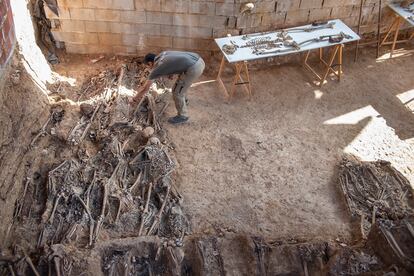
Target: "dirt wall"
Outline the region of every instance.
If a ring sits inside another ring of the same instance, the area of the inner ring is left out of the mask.
[[[15,202],[25,182],[25,168],[30,162],[29,146],[32,136],[32,132],[40,128],[48,114],[47,99],[44,93],[35,84],[19,63],[16,57],[13,57],[10,63],[4,70],[3,81],[3,86],[0,82],[0,173],[0,216],[2,219],[0,226],[0,247],[5,241],[7,232],[9,228],[13,214]]]

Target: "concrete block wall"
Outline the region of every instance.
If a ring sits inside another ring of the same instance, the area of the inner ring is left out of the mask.
[[[0,0],[0,70],[4,68],[10,57],[13,51],[15,43],[14,23],[13,21],[12,12],[9,0]],[[0,73],[1,75],[1,70]]]
[[[46,14],[52,23],[54,36],[57,41],[64,42],[67,52],[74,53],[83,53],[144,54],[148,51],[158,51],[167,49],[190,50],[206,55],[218,50],[212,38],[224,36],[229,33],[233,35],[295,26],[319,20],[339,18],[356,30],[358,19],[360,0],[255,0],[251,1],[231,0],[57,0],[59,8],[59,17],[46,8]],[[378,0],[363,0],[363,24],[362,33],[368,33],[376,30],[376,22],[378,14]],[[247,2],[255,2],[255,10],[250,14],[240,15],[240,7]],[[384,18],[390,18],[390,13],[384,5],[391,0],[383,0]]]

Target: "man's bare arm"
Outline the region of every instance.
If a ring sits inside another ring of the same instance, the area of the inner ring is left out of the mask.
[[[146,81],[142,87],[141,86],[137,93],[132,99],[132,102],[136,102],[140,100],[148,91],[152,84],[153,83],[152,80],[146,80]]]

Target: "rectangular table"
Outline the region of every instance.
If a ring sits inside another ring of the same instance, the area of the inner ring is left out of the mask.
[[[409,41],[414,38],[414,31],[413,34],[406,40],[402,40],[398,41],[398,36],[401,26],[404,21],[408,22],[411,26],[414,26],[414,3],[407,8],[403,8],[397,4],[389,4],[388,6],[392,9],[396,16],[389,28],[385,36],[380,45],[392,44],[390,56],[392,58],[395,47],[397,43],[401,43]],[[394,31],[394,37],[392,42],[386,42],[388,38],[393,31]],[[412,12],[408,11],[412,9]]]
[[[223,57],[220,66],[217,78],[225,93],[228,98],[232,96],[237,85],[243,85],[250,97],[252,93],[248,68],[247,63],[255,60],[303,52],[307,52],[305,57],[304,64],[306,68],[310,69],[312,73],[316,75],[320,81],[320,85],[322,86],[330,72],[335,73],[340,81],[342,70],[342,60],[343,44],[359,40],[361,38],[340,20],[330,20],[326,23],[331,24],[332,28],[326,28],[310,31],[302,31],[299,29],[316,28],[317,26],[308,25],[286,29],[267,32],[236,36],[229,36],[215,39],[216,43],[223,53]],[[265,51],[262,55],[255,54],[253,48],[249,47],[244,47],[248,42],[258,38],[273,41],[282,35],[287,33],[295,42],[299,43],[324,36],[337,35],[342,33],[348,36],[341,41],[335,42],[331,42],[324,40],[300,45],[300,49],[283,45],[278,48]],[[228,93],[221,76],[226,61],[231,64],[235,65],[236,72],[230,93]],[[326,66],[326,71],[320,76],[308,63],[310,51],[315,49],[319,49],[319,56],[322,63]],[[334,47],[328,61],[323,60],[323,48]],[[232,55],[224,50],[225,45],[235,48],[230,45],[237,45],[238,47]],[[244,73],[247,80],[243,80],[242,73]],[[339,67],[338,72],[335,71],[333,67]],[[338,58],[338,63],[334,64],[335,58]],[[275,53],[274,50],[281,50]]]

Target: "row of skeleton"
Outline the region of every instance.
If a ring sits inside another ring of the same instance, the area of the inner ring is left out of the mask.
[[[232,44],[226,44],[222,46],[222,51],[228,55],[234,54],[239,48],[250,48],[255,55],[260,55],[280,53],[300,50],[302,46],[312,43],[318,43],[323,41],[327,41],[330,43],[338,43],[345,39],[352,39],[352,36],[340,31],[338,34],[328,35],[321,36],[299,42],[295,41],[288,33],[292,33],[303,32],[308,33],[323,29],[333,29],[335,25],[335,22],[314,22],[311,26],[294,28],[283,30],[276,32],[272,31],[253,34],[246,34],[241,38],[248,41],[244,44],[239,46],[234,40],[229,41]],[[273,39],[268,35],[275,33],[278,38]]]

